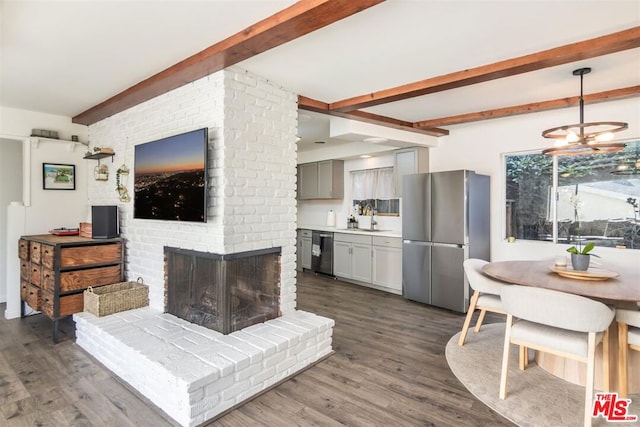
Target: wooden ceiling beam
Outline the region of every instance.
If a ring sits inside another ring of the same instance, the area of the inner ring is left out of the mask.
[[[539,52],[486,65],[431,78],[364,95],[354,97],[331,103],[329,106],[332,111],[348,112],[387,103],[398,101],[502,78],[604,55],[640,47],[640,25],[629,29],[603,36],[546,50]]]
[[[441,126],[447,126],[465,123],[505,117],[551,110],[565,108],[579,105],[579,96],[571,97],[507,107],[446,117],[420,121],[417,122],[413,125],[418,128],[431,128]],[[587,105],[601,102],[625,99],[640,96],[640,85],[590,94],[584,96],[584,100]]]
[[[302,110],[311,111],[354,120],[383,126],[405,131],[439,137],[448,135],[449,131],[445,129],[441,129],[433,127],[428,127],[420,128],[416,127],[414,123],[374,114],[362,111],[345,112],[333,111],[329,109],[329,104],[303,96],[298,96],[298,108]]]
[[[378,115],[358,110],[358,111],[345,112],[331,111],[331,115],[378,125],[405,131],[424,134],[437,137],[445,136],[449,135],[449,130],[427,126],[420,128],[416,127],[413,123],[399,120],[385,116]]]
[[[301,0],[289,7],[184,60],[137,84],[72,118],[73,123],[89,125],[160,95],[235,64],[258,54],[307,34],[383,2],[384,0]]]

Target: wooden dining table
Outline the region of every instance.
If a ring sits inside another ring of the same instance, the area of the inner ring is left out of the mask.
[[[554,259],[535,261],[509,261],[491,262],[482,267],[483,272],[491,277],[507,283],[544,288],[583,296],[598,300],[615,307],[637,309],[640,301],[640,265],[613,268],[603,265],[592,271],[611,273],[612,277],[605,280],[589,280],[564,277],[556,272],[561,270],[555,266]],[[536,352],[536,361],[539,366],[554,375],[576,384],[584,385],[586,377],[584,365],[576,361],[542,352]],[[609,337],[608,347],[610,364],[609,377],[611,391],[618,391],[618,349],[617,328],[615,320],[609,330]],[[640,353],[630,350],[628,360],[628,368],[629,393],[640,393]],[[602,389],[602,353],[601,350],[596,360],[596,388]]]

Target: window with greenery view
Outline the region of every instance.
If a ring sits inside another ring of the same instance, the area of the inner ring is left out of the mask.
[[[622,152],[592,155],[551,157],[536,153],[519,154],[506,156],[506,236],[513,236],[519,239],[536,240],[573,244],[593,242],[598,246],[640,249],[640,141],[632,141]]]

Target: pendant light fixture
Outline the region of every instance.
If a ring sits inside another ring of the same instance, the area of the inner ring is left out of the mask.
[[[620,151],[625,148],[625,143],[617,143],[609,142],[614,138],[613,134],[628,128],[628,124],[624,122],[612,122],[614,121],[584,123],[584,116],[583,81],[584,75],[591,72],[591,68],[586,67],[574,70],[573,75],[580,76],[580,96],[579,100],[580,116],[580,122],[576,124],[567,125],[551,128],[542,132],[543,137],[557,140],[553,148],[545,149],[542,153],[546,155],[559,156],[566,156],[592,154],[607,153]]]

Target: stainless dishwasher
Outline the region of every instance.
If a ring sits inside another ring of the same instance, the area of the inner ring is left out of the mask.
[[[312,269],[315,273],[319,273],[329,275],[333,275],[333,233],[328,232],[316,231],[312,231]]]

